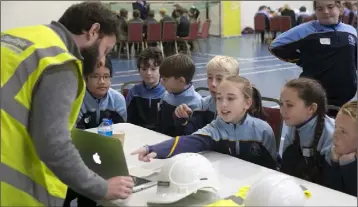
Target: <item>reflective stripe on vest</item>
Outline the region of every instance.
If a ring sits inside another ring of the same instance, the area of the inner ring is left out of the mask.
[[[13,186],[14,187],[30,195],[41,203],[47,206],[62,206],[64,201],[63,199],[55,197],[49,194],[46,189],[42,186],[33,181],[32,179],[13,169],[5,164],[1,163],[0,162],[1,181]]]
[[[24,83],[28,78],[31,73],[35,71],[39,64],[38,60],[44,57],[55,56],[65,52],[63,49],[55,46],[55,47],[46,48],[42,49],[38,49],[35,51],[21,63],[17,68],[14,74],[0,90],[0,94],[8,98],[1,100],[1,108],[18,121],[23,125],[27,127],[28,121],[29,110],[17,101],[16,102],[15,97],[21,89]],[[23,83],[18,83],[21,81]]]
[[[1,109],[3,110],[23,125],[26,126],[28,125],[30,111],[16,100],[15,97],[19,92],[24,84],[28,79],[30,75],[38,68],[39,60],[45,57],[54,57],[66,51],[59,47],[55,46],[53,47],[36,49],[35,51],[20,63],[15,72],[2,88],[0,89],[0,93],[6,98],[1,100]],[[35,182],[30,178],[1,162],[0,168],[1,176],[1,182],[4,182],[28,194],[46,206],[62,206],[64,201],[63,199],[50,195],[46,189],[46,188]]]

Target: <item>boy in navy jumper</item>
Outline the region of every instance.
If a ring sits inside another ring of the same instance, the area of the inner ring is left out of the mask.
[[[137,60],[137,67],[139,71],[142,81],[134,86],[130,89],[126,98],[128,118],[128,122],[148,129],[155,130],[158,118],[157,117],[158,104],[163,96],[165,91],[164,86],[160,82],[160,78],[159,67],[163,60],[161,51],[157,48],[153,47],[149,47],[142,52],[139,56]]]
[[[178,135],[176,129],[174,122],[174,112],[177,106],[181,104],[187,104],[189,108],[193,110],[199,108],[201,104],[201,95],[196,92],[194,87],[191,82],[193,78],[195,71],[195,65],[193,61],[187,56],[182,54],[178,54],[169,57],[164,60],[160,67],[160,74],[162,78],[162,83],[167,91],[164,95],[159,105],[158,114],[158,132],[165,134],[169,136],[174,136]]]
[[[164,159],[185,152],[198,152],[211,150],[234,156],[247,161],[273,169],[276,167],[276,143],[274,134],[272,129],[267,122],[251,116],[248,112],[256,109],[252,104],[253,100],[253,89],[249,81],[243,77],[235,76],[230,76],[219,86],[216,97],[216,101],[218,117],[209,124],[191,135],[185,136],[179,136],[174,139],[171,139],[155,145],[147,146],[140,148],[131,154],[138,154],[139,160],[148,162],[152,158]]]

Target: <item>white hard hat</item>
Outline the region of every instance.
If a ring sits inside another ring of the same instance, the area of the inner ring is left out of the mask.
[[[203,156],[199,154],[195,153],[183,153],[175,156],[168,160],[167,164],[164,164],[158,176],[158,180],[157,191],[155,195],[149,200],[146,202],[157,204],[168,204],[176,202],[188,196],[193,193],[195,193],[199,190],[207,190],[217,192],[219,183],[217,177],[215,170],[209,160]]]
[[[278,174],[276,173],[271,175],[266,176],[255,183],[251,186],[244,201],[245,207],[250,206],[304,206],[306,199],[304,192],[298,184],[292,178],[288,176],[283,174]]]

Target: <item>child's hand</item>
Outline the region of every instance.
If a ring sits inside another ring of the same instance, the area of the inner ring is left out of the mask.
[[[353,153],[341,155],[339,158],[339,161],[345,163],[347,163],[351,161],[355,160],[356,156],[356,152],[353,152]]]
[[[157,153],[154,152],[148,153],[148,149],[146,147],[142,147],[138,149],[131,153],[131,155],[135,155],[138,154],[138,160],[145,162],[150,162],[151,160],[152,159],[156,157]]]
[[[331,149],[332,159],[333,161],[338,162],[341,155],[339,154],[335,151],[335,147],[333,145]]]
[[[189,115],[192,114],[192,110],[185,104],[182,104],[178,106],[175,110],[175,116],[179,118],[189,118]]]

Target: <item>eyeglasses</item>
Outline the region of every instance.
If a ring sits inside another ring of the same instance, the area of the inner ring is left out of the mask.
[[[106,82],[112,81],[111,80],[111,76],[107,75],[103,76],[95,75],[90,75],[92,76],[88,76],[93,80],[94,80],[98,82],[102,81],[100,80],[102,79]]]

